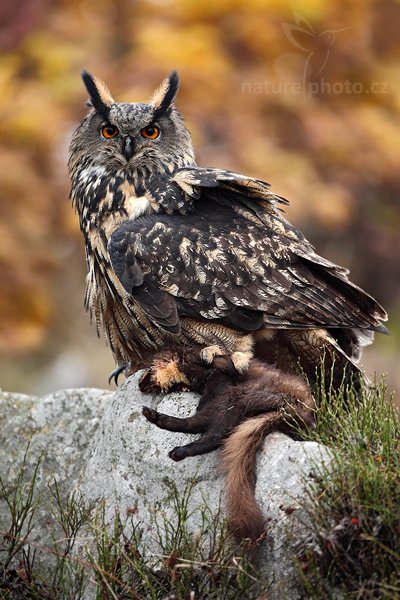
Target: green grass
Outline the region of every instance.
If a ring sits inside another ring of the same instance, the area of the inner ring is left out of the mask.
[[[10,530],[0,532],[0,598],[6,600],[48,599],[53,600],[81,600],[88,585],[94,586],[96,599],[148,599],[193,600],[202,598],[234,600],[258,598],[269,589],[269,583],[255,568],[247,555],[245,546],[238,548],[230,540],[226,523],[220,509],[213,515],[205,503],[189,510],[191,495],[196,479],[188,480],[184,493],[180,494],[172,481],[166,479],[164,484],[174,507],[175,519],[172,523],[158,507],[156,527],[160,550],[157,555],[150,551],[139,526],[133,526],[132,516],[122,517],[116,513],[112,528],[106,526],[104,502],[97,508],[87,506],[76,492],[67,500],[62,499],[56,481],[48,487],[47,494],[39,495],[37,491],[37,474],[41,459],[36,463],[33,478],[26,480],[26,453],[16,483],[9,491],[0,478],[1,499],[8,507]],[[46,548],[30,542],[30,534],[41,509],[53,515],[53,543]],[[200,527],[193,533],[189,526],[189,521],[194,512],[200,517]]]
[[[309,433],[309,438],[329,446],[332,463],[318,468],[316,477],[308,487],[308,495],[306,501],[308,538],[297,546],[297,564],[301,584],[308,598],[337,598],[333,590],[342,592],[342,598],[355,599],[389,599],[400,598],[400,420],[398,411],[387,395],[384,380],[368,388],[364,385],[360,395],[343,388],[320,393],[315,432]]]
[[[239,549],[231,544],[227,527],[220,510],[213,515],[204,503],[189,511],[189,503],[195,479],[187,482],[183,495],[179,494],[172,480],[165,480],[164,484],[168,490],[174,507],[176,518],[174,522],[168,521],[162,513],[157,523],[158,542],[160,546],[160,554],[152,554],[146,547],[146,542],[138,527],[126,527],[117,514],[111,533],[104,526],[104,507],[95,524],[95,551],[89,558],[96,575],[99,600],[104,597],[123,599],[134,598],[156,599],[161,598],[173,598],[179,600],[208,598],[221,599],[259,598],[261,593],[267,591],[269,585],[255,569],[246,555],[245,548]],[[201,524],[197,531],[191,532],[188,522],[193,513],[197,513]]]
[[[34,465],[32,477],[27,476],[29,443],[19,469],[16,481],[12,487],[8,488],[0,476],[0,500],[7,506],[9,529],[0,532],[0,600],[72,599],[77,600],[81,597],[84,587],[84,566],[73,555],[74,546],[78,534],[86,523],[91,511],[85,508],[81,499],[74,494],[66,501],[61,498],[57,483],[47,486],[47,495],[38,491],[38,473],[42,460],[42,453]],[[49,517],[53,516],[52,545],[46,546],[32,542],[33,531],[43,509]]]
[[[63,498],[55,481],[42,492],[38,493],[38,474],[42,457],[34,464],[33,475],[28,478],[27,447],[15,484],[9,489],[0,477],[0,498],[8,512],[8,522],[4,531],[0,531],[0,600],[81,600],[87,586],[92,586],[97,600],[116,599],[183,600],[212,599],[235,600],[268,597],[269,581],[257,571],[245,547],[237,548],[230,540],[227,527],[220,510],[213,514],[204,503],[191,509],[190,499],[196,479],[188,480],[183,494],[179,494],[173,482],[165,479],[164,485],[174,508],[175,520],[168,521],[159,505],[155,508],[159,552],[150,551],[141,527],[133,525],[133,515],[115,515],[113,528],[105,527],[106,505],[87,506],[77,492],[68,499]],[[387,397],[384,381],[364,390],[358,396],[351,390],[329,388],[327,392],[320,392],[315,429],[302,437],[322,443],[330,449],[331,462],[314,468],[314,478],[309,482],[305,502],[305,533],[301,540],[296,540],[295,562],[304,599],[400,599],[400,420],[396,409]],[[52,518],[52,541],[46,548],[33,542],[34,526],[43,510]],[[189,525],[194,512],[201,525],[194,533]]]

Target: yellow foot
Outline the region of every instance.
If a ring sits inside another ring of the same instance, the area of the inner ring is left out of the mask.
[[[216,357],[224,356],[231,359],[234,366],[237,372],[242,373],[248,370],[250,360],[253,356],[252,348],[249,348],[249,344],[245,344],[242,351],[235,351],[230,356],[217,345],[209,346],[201,350],[200,357],[202,362],[208,365],[211,365]]]
[[[200,357],[202,362],[208,365],[211,365],[213,361],[216,356],[224,356],[225,352],[217,345],[212,345],[202,349],[200,353]]]
[[[235,368],[238,373],[243,373],[247,371],[249,366],[250,360],[253,356],[252,352],[243,352],[237,351],[232,354],[231,357],[232,362]]]

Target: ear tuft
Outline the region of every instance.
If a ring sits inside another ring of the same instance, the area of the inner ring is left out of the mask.
[[[104,117],[108,118],[109,113],[111,106],[114,102],[110,92],[107,87],[103,82],[84,70],[81,74],[84,83],[90,97],[90,102],[94,109]]]
[[[161,84],[154,93],[150,103],[155,107],[154,116],[154,120],[156,119],[166,112],[172,106],[177,94],[179,86],[179,74],[174,70]]]

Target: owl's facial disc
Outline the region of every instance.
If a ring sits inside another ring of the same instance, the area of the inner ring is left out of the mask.
[[[183,121],[174,104],[178,89],[179,78],[175,71],[170,74],[155,92],[149,102],[116,103],[106,85],[100,80],[84,71],[82,77],[90,99],[89,105],[92,109],[76,131],[71,146],[73,152],[78,152],[86,164],[103,165],[109,173],[121,171],[135,176],[150,172],[160,172],[171,171],[176,167],[195,163],[192,141]]]
[[[135,152],[135,145],[133,137],[130,135],[125,135],[123,139],[122,153],[128,162],[133,156]],[[143,138],[147,139],[154,140],[158,138],[160,134],[160,128],[155,125],[150,125],[140,130],[140,134]]]

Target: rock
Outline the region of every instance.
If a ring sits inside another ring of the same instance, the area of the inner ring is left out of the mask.
[[[212,513],[216,513],[224,487],[224,481],[218,473],[219,456],[218,452],[191,458],[175,463],[168,456],[168,452],[175,446],[187,443],[197,436],[175,433],[159,429],[146,421],[141,412],[143,404],[175,416],[187,416],[195,410],[199,398],[194,394],[185,392],[161,396],[143,396],[138,389],[138,375],[134,375],[120,388],[106,408],[96,444],[80,483],[80,489],[88,501],[106,500],[106,517],[111,521],[117,509],[123,517],[132,506],[137,510],[132,520],[139,524],[145,533],[149,551],[159,554],[155,524],[160,507],[169,522],[176,523],[176,514],[171,497],[164,483],[166,476],[174,481],[180,493],[183,494],[188,478],[195,476],[196,482],[192,492],[189,512],[195,507],[206,503]],[[262,569],[268,573],[274,581],[269,598],[297,597],[292,585],[294,578],[288,535],[295,537],[300,528],[300,502],[304,494],[304,482],[315,464],[328,459],[327,450],[316,443],[295,441],[281,433],[274,433],[267,438],[263,451],[258,455],[256,497],[262,508],[268,523],[268,536],[261,553]],[[199,512],[193,512],[190,524],[194,531],[201,525]]]
[[[11,489],[17,478],[23,461],[24,454],[29,444],[29,450],[27,454],[24,481],[29,482],[33,475],[35,466],[42,454],[42,458],[37,475],[36,493],[46,496],[48,484],[52,484],[56,478],[62,497],[67,498],[80,473],[83,464],[87,462],[91,444],[103,414],[105,404],[112,398],[113,394],[106,391],[94,389],[73,389],[58,391],[40,398],[32,396],[0,392],[0,475],[7,489]],[[51,542],[52,514],[41,510],[40,517],[30,537],[31,541],[45,545]],[[10,526],[10,515],[5,503],[0,501],[0,531],[7,531]]]
[[[56,477],[65,499],[72,490],[79,490],[87,501],[96,503],[105,499],[106,520],[111,523],[117,510],[123,516],[134,506],[136,511],[132,518],[144,532],[148,552],[159,553],[156,525],[161,510],[169,523],[177,522],[169,488],[165,486],[166,477],[174,482],[182,495],[189,478],[196,477],[190,500],[189,513],[195,507],[206,503],[212,513],[216,512],[224,489],[224,481],[218,473],[219,452],[174,463],[167,454],[174,446],[186,443],[195,436],[164,431],[147,422],[140,412],[144,404],[173,415],[186,416],[196,409],[198,396],[186,392],[160,396],[148,396],[140,394],[136,373],[115,393],[98,390],[65,390],[40,398],[9,394],[0,395],[0,453],[2,478],[9,484],[14,481],[26,446],[31,438],[27,469],[31,474],[40,452],[45,451],[38,478],[39,487],[44,488],[47,482]],[[257,462],[257,481],[256,496],[267,518],[268,534],[261,553],[261,566],[274,581],[269,598],[296,598],[288,532],[295,537],[299,530],[299,508],[304,492],[304,482],[315,463],[327,459],[327,451],[316,443],[294,441],[279,432],[268,437]],[[50,515],[44,513],[34,532],[34,539],[46,544],[49,534]],[[194,511],[188,523],[194,532],[201,524],[199,512]],[[0,529],[5,531],[7,513],[2,502],[0,509]]]

